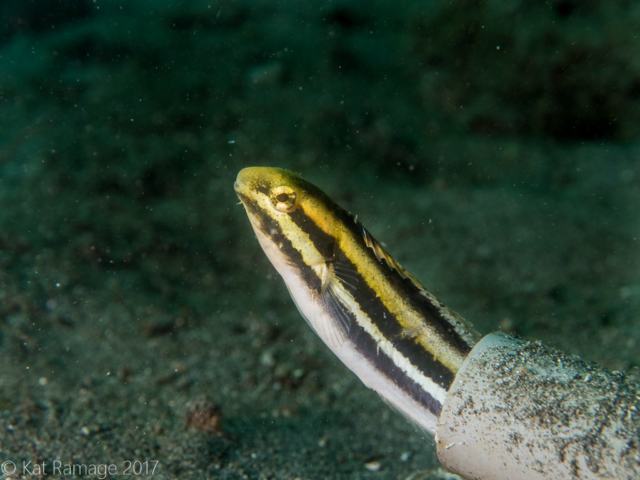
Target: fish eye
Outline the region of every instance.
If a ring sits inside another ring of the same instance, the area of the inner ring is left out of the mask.
[[[271,194],[271,201],[277,211],[288,213],[294,210],[297,206],[297,196],[295,192],[291,187],[285,186],[279,186],[274,188]]]

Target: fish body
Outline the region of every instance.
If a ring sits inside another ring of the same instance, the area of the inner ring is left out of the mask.
[[[235,187],[263,249],[284,280],[303,317],[332,351],[367,385],[417,426],[434,435],[438,458],[447,469],[466,478],[482,480],[545,480],[554,479],[603,480],[640,478],[640,415],[635,414],[640,406],[640,384],[629,377],[566,354],[496,332],[481,339],[469,324],[433,297],[421,284],[393,259],[352,214],[341,208],[319,189],[290,171],[255,167],[240,171]]]
[[[362,225],[359,219],[338,205],[320,189],[294,173],[283,169],[251,166],[238,173],[234,188],[244,207],[261,247],[284,281],[299,311],[314,331],[345,365],[355,373],[366,386],[378,392],[383,399],[423,430],[435,434],[439,416],[448,391],[460,367],[480,336],[471,325],[436,299],[388,253]]]

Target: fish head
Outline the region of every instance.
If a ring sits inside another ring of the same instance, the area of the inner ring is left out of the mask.
[[[317,276],[323,272],[322,267],[333,257],[335,246],[341,235],[340,222],[336,222],[336,212],[346,212],[336,204],[320,189],[293,172],[284,169],[268,167],[250,167],[239,171],[234,188],[244,207],[256,235],[265,253],[276,269],[285,279],[292,276],[304,276],[310,284],[317,285],[308,269],[315,271]]]

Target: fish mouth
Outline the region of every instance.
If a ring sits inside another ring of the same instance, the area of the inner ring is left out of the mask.
[[[238,174],[236,179],[234,183],[234,190],[238,193],[243,193],[251,182],[251,172],[255,170],[255,168],[249,167],[247,168],[243,168]]]
[[[245,170],[247,169],[242,169],[238,174],[236,179],[234,183],[234,189],[237,194],[238,194],[242,193],[244,187],[246,187],[246,177]]]

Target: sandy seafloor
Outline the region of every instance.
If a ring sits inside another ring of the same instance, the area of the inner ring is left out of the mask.
[[[630,371],[640,362],[640,59],[638,3],[596,1],[486,2],[237,0],[181,1],[3,1],[0,11],[0,462],[13,461],[18,470],[8,478],[38,478],[37,463],[50,478],[72,478],[52,470],[54,461],[74,466],[115,465],[119,478],[126,478],[125,461],[154,471],[137,476],[158,479],[443,479],[432,445],[363,386],[309,330],[259,246],[232,188],[237,171],[249,165],[281,166],[300,172],[361,218],[366,226],[430,291],[486,333],[500,329],[546,343],[617,370]],[[204,403],[211,418],[189,429],[189,411]]]

